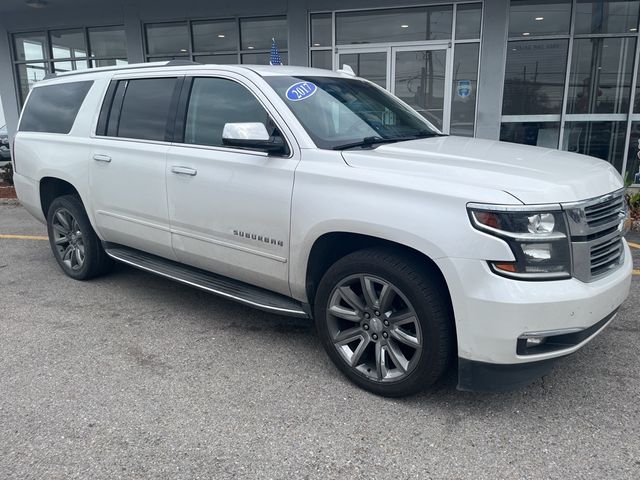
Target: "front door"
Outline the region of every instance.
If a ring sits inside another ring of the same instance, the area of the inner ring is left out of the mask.
[[[388,90],[410,105],[444,133],[449,133],[452,78],[452,65],[451,48],[446,44],[437,44],[433,45],[372,47],[339,47],[337,53],[337,66],[342,69],[344,65],[350,66],[356,74],[373,82]]]
[[[167,191],[173,249],[179,261],[223,275],[285,294],[289,293],[288,276],[289,226],[294,173],[299,157],[299,152],[290,147],[291,155],[269,155],[264,152],[228,147],[223,144],[222,134],[225,123],[262,122],[272,134],[278,130],[273,120],[277,113],[266,109],[267,102],[262,93],[250,90],[238,76],[228,73],[223,76],[190,78],[189,98],[185,112],[178,112],[184,119],[184,137],[170,148],[167,154]]]

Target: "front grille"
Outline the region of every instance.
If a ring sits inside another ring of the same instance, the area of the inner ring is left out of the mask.
[[[587,225],[591,228],[595,228],[615,222],[619,223],[619,214],[624,208],[624,197],[622,196],[617,196],[598,204],[587,206],[584,209]]]
[[[570,204],[563,204],[563,209],[567,212],[567,216],[571,238],[573,265],[573,276],[583,281],[588,282],[598,279],[612,272],[622,265],[624,258],[624,248],[622,238],[621,222],[625,215],[624,189],[600,197]]]
[[[620,263],[624,251],[621,234],[619,234],[611,239],[592,246],[590,252],[590,270],[592,278],[598,277],[617,267]]]

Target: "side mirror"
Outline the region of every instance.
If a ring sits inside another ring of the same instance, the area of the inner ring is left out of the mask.
[[[287,150],[286,145],[282,137],[278,136],[270,136],[264,124],[259,122],[247,122],[243,123],[226,123],[223,129],[222,137],[223,145],[228,146],[266,151],[270,153],[278,153],[285,154]]]

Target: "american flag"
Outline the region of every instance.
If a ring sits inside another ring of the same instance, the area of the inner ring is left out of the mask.
[[[282,61],[275,40],[275,38],[272,38],[272,42],[270,58],[270,65],[282,65]]]

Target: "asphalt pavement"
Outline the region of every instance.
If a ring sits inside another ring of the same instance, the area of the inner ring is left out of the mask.
[[[406,399],[384,399],[362,391],[343,378],[328,360],[309,322],[263,313],[122,265],[108,276],[85,283],[65,277],[53,258],[46,241],[34,239],[47,232],[18,205],[0,205],[0,235],[23,235],[15,238],[0,238],[0,479],[107,479],[128,478],[183,479],[265,478],[480,479],[639,479],[640,471],[640,276],[634,276],[632,291],[613,324],[579,352],[558,362],[553,372],[525,389],[499,395],[456,392],[453,372],[434,390]],[[640,269],[640,250],[635,250],[636,268]]]

